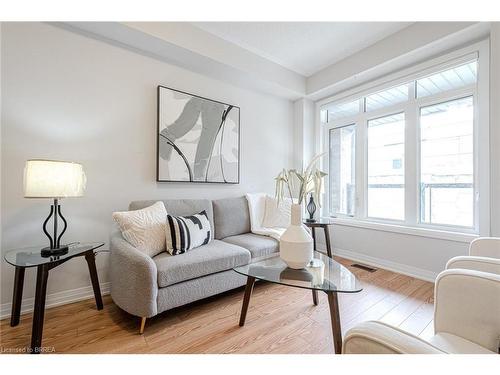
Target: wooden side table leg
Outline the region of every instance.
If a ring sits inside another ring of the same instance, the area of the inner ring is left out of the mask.
[[[42,340],[44,317],[47,284],[49,269],[48,264],[44,264],[37,267],[37,272],[36,287],[34,307],[32,331],[31,344],[31,354],[39,354]]]
[[[334,349],[336,354],[341,354],[342,348],[342,335],[341,330],[339,310],[337,293],[335,292],[329,291],[325,293],[327,293],[329,305],[331,321],[333,337]]]
[[[315,251],[317,250],[316,245],[316,244],[315,227],[313,227],[315,226],[311,227],[311,232],[313,240],[313,250]]]
[[[13,300],[12,305],[10,325],[13,327],[19,324],[22,299],[24,280],[25,272],[25,268],[15,266],[15,273],[13,295]]]
[[[325,240],[327,252],[328,257],[332,258],[331,244],[330,239],[329,228],[327,224],[325,227],[324,225],[324,230]]]
[[[316,290],[312,290],[312,294],[313,300],[314,305],[318,305],[319,302],[318,297],[318,291]]]
[[[95,261],[95,255],[92,249],[85,253],[85,258],[87,262],[91,280],[95,298],[97,310],[103,310],[103,303],[99,283],[97,271]]]
[[[239,326],[244,326],[249,305],[250,299],[255,281],[255,277],[248,276],[247,281],[242,308],[240,316]]]

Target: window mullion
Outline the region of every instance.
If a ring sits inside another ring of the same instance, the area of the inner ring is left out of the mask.
[[[355,162],[356,168],[355,172],[356,184],[356,212],[355,217],[363,219],[366,218],[366,206],[367,186],[366,182],[367,172],[367,138],[366,134],[367,130],[367,120],[366,116],[362,115],[356,125],[356,158]]]
[[[413,226],[417,224],[419,207],[418,206],[419,199],[418,198],[419,191],[418,186],[419,181],[418,174],[418,166],[419,162],[418,149],[418,141],[419,137],[418,133],[417,116],[418,111],[415,100],[415,83],[413,82],[408,85],[409,95],[409,100],[405,110],[405,191],[405,224]]]

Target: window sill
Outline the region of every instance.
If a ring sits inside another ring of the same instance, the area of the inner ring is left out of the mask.
[[[335,224],[345,226],[361,228],[381,231],[404,234],[446,240],[450,241],[468,243],[479,236],[478,234],[449,231],[426,228],[420,228],[394,224],[375,222],[372,221],[358,220],[346,218],[340,218],[328,218]]]

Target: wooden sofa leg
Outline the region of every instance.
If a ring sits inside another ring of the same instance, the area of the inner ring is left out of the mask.
[[[141,320],[140,330],[140,334],[143,334],[145,326],[146,320],[147,318],[146,317],[142,317]]]

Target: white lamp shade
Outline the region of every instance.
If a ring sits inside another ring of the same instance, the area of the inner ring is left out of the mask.
[[[70,162],[43,160],[28,160],[25,165],[24,176],[24,194],[25,198],[53,198],[76,197],[83,196],[86,184],[86,177],[81,164]]]

